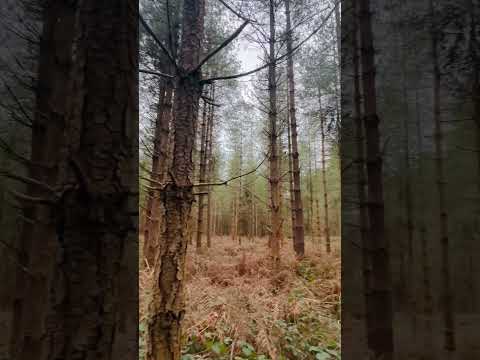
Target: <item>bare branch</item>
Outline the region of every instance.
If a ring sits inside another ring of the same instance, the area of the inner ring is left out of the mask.
[[[163,73],[158,71],[154,71],[146,69],[139,69],[139,72],[142,73],[153,75],[157,76],[162,77],[173,79],[175,77],[172,75]]]
[[[339,0],[337,0],[333,7],[317,28],[310,33],[310,34],[294,47],[292,49],[290,52],[287,52],[281,56],[274,59],[274,60],[252,70],[246,72],[228,76],[220,76],[202,80],[202,83],[210,83],[217,80],[225,80],[234,79],[250,75],[257,72],[262,70],[270,66],[271,64],[275,64],[291,56],[305,43],[312,37],[322,29],[325,25],[334,12],[339,3]]]
[[[33,122],[27,111],[25,109],[21,102],[10,87],[8,85],[6,81],[2,78],[2,81],[9,94],[15,102],[20,109],[20,110],[25,117],[29,122],[23,122],[22,120],[22,124],[29,126],[27,127],[32,127]]]
[[[8,190],[15,198],[26,201],[34,203],[49,205],[55,205],[55,201],[52,200],[52,199],[37,197],[30,196],[16,191],[14,190]]]
[[[170,11],[170,5],[169,0],[166,0],[166,8],[167,22],[168,28],[169,46],[169,50],[172,52],[170,53],[174,53],[173,43],[172,32],[171,22]]]
[[[244,28],[250,23],[247,19],[237,30],[233,33],[220,45],[214,50],[207,55],[204,59],[200,61],[199,65],[197,66],[193,72],[197,71],[208,61],[224,48],[240,35]]]
[[[151,178],[147,178],[147,177],[140,176],[139,178],[143,180],[147,181],[160,186],[164,186],[164,184],[158,181]]]
[[[141,23],[149,34],[150,34],[161,49],[165,54],[169,60],[175,67],[178,70],[178,66],[175,60],[168,50],[165,47],[158,37],[157,37],[153,31],[140,14],[139,15],[139,19]]]
[[[35,179],[24,176],[13,174],[9,172],[5,171],[0,171],[0,176],[2,176],[15,180],[31,185],[37,186],[53,194],[55,193],[55,189],[51,187],[47,184],[39,181]]]
[[[212,99],[211,99],[207,97],[202,95],[201,97],[204,101],[206,103],[213,106],[217,107],[221,107],[221,105],[213,102]]]
[[[195,184],[192,186],[221,186],[228,185],[228,183],[239,178],[247,176],[257,171],[264,162],[268,157],[268,153],[262,160],[255,168],[251,170],[246,173],[233,177],[223,181],[211,183],[201,183]]]
[[[219,0],[219,2],[223,5],[234,14],[241,19],[245,21],[247,21],[251,23],[255,23],[255,21],[244,16],[234,9],[224,1],[223,0]]]

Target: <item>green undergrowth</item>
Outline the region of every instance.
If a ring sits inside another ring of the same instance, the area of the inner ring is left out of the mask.
[[[295,271],[297,280],[288,293],[286,308],[280,318],[275,318],[273,313],[264,314],[262,319],[253,318],[247,320],[249,329],[247,338],[240,339],[235,337],[230,325],[228,329],[210,327],[199,333],[185,334],[181,360],[277,360],[333,360],[340,359],[339,329],[339,315],[332,311],[325,313],[318,298],[308,302],[314,297],[318,280],[322,275],[313,262],[305,260],[296,264]],[[140,360],[145,359],[145,347],[144,338],[146,326],[143,322],[140,326]],[[214,326],[228,326],[220,322]]]
[[[267,353],[260,351],[256,345],[245,341],[235,341],[229,337],[219,338],[215,333],[215,329],[211,329],[200,336],[192,335],[186,339],[182,352],[182,360],[199,360],[203,359],[222,360],[298,360],[331,360],[340,359],[340,351],[336,336],[329,331],[314,313],[303,313],[295,319],[278,320],[274,322],[271,331],[272,342],[278,357],[274,358]],[[140,326],[140,344],[139,359],[145,359],[145,343],[144,339],[146,327],[143,322]],[[292,291],[292,297],[301,296],[301,291]],[[235,354],[231,357],[232,345]],[[252,324],[252,331],[256,325]]]
[[[306,313],[293,320],[278,320],[274,322],[271,331],[272,345],[275,349],[276,357],[272,357],[267,353],[260,351],[256,345],[245,341],[235,341],[229,337],[221,339],[213,332],[204,333],[200,336],[189,336],[183,349],[182,360],[198,360],[202,359],[223,360],[233,359],[238,360],[327,360],[340,359],[339,345],[334,336],[325,329],[323,323],[313,314]],[[234,352],[231,357],[232,345]],[[252,323],[252,328],[256,327]]]

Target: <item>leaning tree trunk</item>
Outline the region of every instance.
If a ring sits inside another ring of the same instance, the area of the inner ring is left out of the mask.
[[[291,135],[291,145],[292,149],[291,154],[292,160],[293,184],[293,195],[294,201],[292,210],[294,219],[294,249],[298,257],[304,257],[304,219],[302,199],[301,195],[300,176],[300,171],[297,134],[296,112],[295,103],[295,86],[293,60],[292,55],[287,58],[287,68],[288,86],[289,94],[288,98],[290,123],[289,128]],[[293,47],[293,31],[291,27],[290,4],[290,0],[285,1],[287,43],[287,52],[291,54]]]
[[[270,152],[269,156],[270,170],[269,180],[270,184],[271,232],[272,230],[271,243],[272,256],[274,264],[278,264],[279,260],[279,248],[281,220],[280,217],[280,198],[279,183],[280,179],[279,174],[278,140],[277,119],[277,91],[276,64],[275,59],[276,55],[275,50],[275,43],[276,39],[275,30],[275,7],[274,0],[269,0],[270,29],[269,50],[268,82],[269,84],[269,134]]]
[[[359,0],[359,12],[360,48],[361,64],[363,73],[362,80],[362,86],[364,98],[364,123],[366,139],[367,164],[368,202],[367,206],[370,224],[368,251],[370,260],[371,270],[369,282],[369,288],[365,289],[367,318],[367,339],[369,347],[376,359],[389,360],[393,358],[392,299],[390,265],[390,251],[385,228],[382,169],[383,161],[380,146],[380,137],[379,120],[377,112],[377,97],[375,85],[375,68],[373,39],[370,6],[370,0]]]
[[[193,163],[192,154],[194,143],[196,118],[202,87],[200,82],[201,74],[197,68],[202,50],[204,27],[204,16],[205,4],[203,0],[185,0],[183,6],[182,42],[180,49],[180,57],[174,105],[174,145],[173,158],[169,169],[170,177],[161,193],[166,216],[162,234],[162,241],[159,247],[158,262],[155,272],[155,276],[157,285],[154,289],[150,306],[151,319],[148,325],[148,341],[147,358],[158,360],[179,360],[181,356],[181,328],[185,310],[184,284],[186,251],[188,242],[187,224],[189,220],[193,201],[193,186],[191,179],[193,172]]]

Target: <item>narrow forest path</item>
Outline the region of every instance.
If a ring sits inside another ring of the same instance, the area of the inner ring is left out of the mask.
[[[306,242],[308,256],[301,262],[295,260],[294,252],[287,238],[281,250],[281,266],[276,271],[272,267],[266,238],[257,238],[252,242],[246,238],[242,238],[242,245],[232,244],[231,237],[213,237],[214,247],[197,254],[194,246],[189,247],[186,290],[187,304],[184,327],[184,359],[270,359],[274,360],[289,359],[339,359],[340,339],[340,261],[339,238],[333,238],[333,250],[331,254],[326,254],[323,246]],[[141,334],[145,327],[149,283],[152,279],[151,271],[144,268],[141,272],[140,290],[141,298],[141,323],[140,328]]]

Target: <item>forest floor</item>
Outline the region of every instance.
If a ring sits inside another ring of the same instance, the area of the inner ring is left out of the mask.
[[[332,254],[326,254],[324,248],[307,241],[305,259],[297,262],[287,238],[281,252],[281,264],[278,269],[273,269],[269,255],[266,238],[257,238],[253,241],[243,238],[243,245],[233,244],[230,237],[216,237],[211,241],[215,246],[198,254],[193,246],[188,250],[186,295],[187,305],[184,326],[184,346],[182,360],[207,359],[230,360],[267,360],[340,359],[340,263],[339,238],[334,238]],[[152,279],[152,271],[143,268],[140,277],[140,335],[144,333],[148,319],[146,308],[149,297],[147,290]],[[144,343],[141,337],[140,355],[144,354]]]

